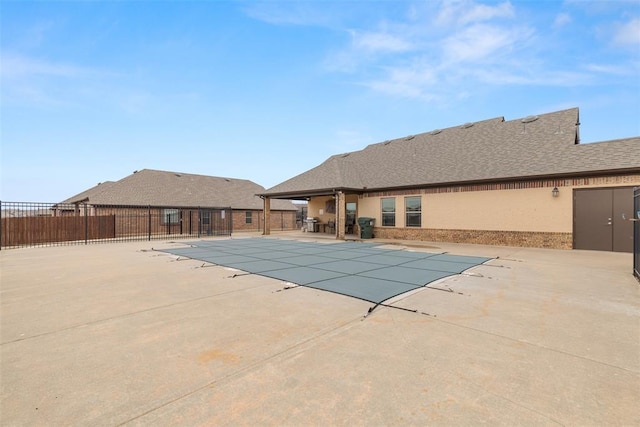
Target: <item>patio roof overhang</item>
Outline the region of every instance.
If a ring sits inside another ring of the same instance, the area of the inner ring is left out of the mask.
[[[339,192],[346,194],[359,194],[365,192],[367,189],[342,187],[340,188],[312,189],[313,190],[301,190],[288,192],[270,193],[263,193],[257,194],[259,197],[263,198],[267,197],[273,199],[302,200],[308,200],[309,198],[323,196],[329,196],[334,195]]]

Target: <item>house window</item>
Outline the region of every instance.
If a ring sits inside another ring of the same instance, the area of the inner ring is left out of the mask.
[[[395,226],[395,198],[381,198],[382,220],[382,226]]]
[[[252,212],[250,211],[246,211],[245,216],[245,223],[247,224],[251,224],[252,222]]]
[[[179,210],[177,209],[164,209],[163,212],[162,220],[164,224],[175,224],[179,223]]]
[[[421,227],[421,197],[420,196],[416,197],[405,197],[405,227]]]

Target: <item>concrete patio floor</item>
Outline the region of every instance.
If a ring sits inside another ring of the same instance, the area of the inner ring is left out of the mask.
[[[421,289],[386,302],[398,308],[379,307],[367,316],[373,303],[255,275],[234,276],[235,271],[150,250],[180,246],[179,242],[135,242],[0,251],[0,425],[480,425],[640,425],[640,286],[631,273],[631,254],[427,243],[423,246],[461,255],[499,258],[431,285],[439,289]],[[317,238],[308,236],[281,234],[271,238]]]

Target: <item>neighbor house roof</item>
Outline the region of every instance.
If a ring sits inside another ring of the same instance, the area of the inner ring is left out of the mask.
[[[567,176],[629,170],[640,171],[640,137],[579,145],[579,110],[574,108],[566,110],[508,121],[501,117],[400,138],[370,145],[362,150],[332,156],[318,166],[267,190],[264,195],[279,197],[308,194],[320,194],[337,190],[351,190],[356,191],[494,181],[529,178]]]
[[[111,187],[116,182],[110,181],[106,181],[97,184],[97,185],[86,190],[74,196],[66,201],[73,200],[73,202],[81,201],[87,199],[91,198],[104,191]]]
[[[82,201],[95,205],[159,206],[170,207],[230,207],[234,209],[255,209],[259,210],[263,208],[263,201],[255,194],[265,192],[263,187],[249,180],[190,174],[156,170],[146,169],[136,172],[116,182],[105,182],[67,199],[62,203],[74,203]],[[279,200],[271,203],[271,210],[296,210],[295,206],[289,201]]]

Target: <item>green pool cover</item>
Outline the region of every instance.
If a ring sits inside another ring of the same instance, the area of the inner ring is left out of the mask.
[[[276,279],[357,298],[378,304],[400,294],[423,287],[436,280],[459,273],[490,260],[492,258],[462,256],[438,253],[420,252],[383,248],[379,244],[366,242],[320,243],[268,238],[241,238],[233,239],[187,242],[190,247],[161,250],[171,254],[198,260]]]

